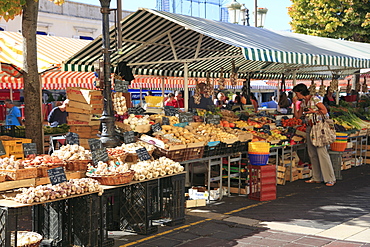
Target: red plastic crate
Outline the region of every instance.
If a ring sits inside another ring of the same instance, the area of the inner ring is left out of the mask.
[[[265,201],[272,200],[276,199],[276,165],[270,165],[260,166],[248,165],[249,175],[249,180],[250,190],[249,199],[261,201]]]

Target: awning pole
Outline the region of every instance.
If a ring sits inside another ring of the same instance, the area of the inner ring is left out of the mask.
[[[11,91],[9,91],[10,93],[10,100],[13,101],[13,90],[11,86],[9,90]]]
[[[294,69],[293,74],[293,88],[296,84],[296,72]]]
[[[162,83],[161,82],[162,96],[164,99],[165,95],[165,79],[163,76],[161,81]]]
[[[188,112],[188,103],[189,99],[188,82],[188,63],[185,62],[184,65],[184,108],[185,112]]]

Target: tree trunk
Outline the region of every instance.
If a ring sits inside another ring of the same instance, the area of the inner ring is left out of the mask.
[[[24,80],[24,93],[26,129],[26,137],[31,139],[37,146],[37,150],[39,154],[44,153],[44,144],[42,115],[41,86],[41,80],[38,73],[37,58],[37,45],[36,36],[38,12],[38,1],[32,0],[26,0],[26,4],[23,6],[22,25],[23,47],[23,58],[24,72],[23,76]]]

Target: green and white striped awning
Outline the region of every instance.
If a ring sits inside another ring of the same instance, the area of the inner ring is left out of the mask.
[[[364,68],[370,68],[370,44],[317,37],[280,31],[276,31],[216,21],[194,17],[147,9],[140,9],[122,20],[122,52],[118,52],[115,27],[110,28],[110,39],[111,61],[113,65],[125,60],[133,70],[133,74],[142,75],[169,76],[178,77],[184,76],[184,63],[188,63],[189,77],[206,77],[207,73],[213,78],[219,78],[221,66],[225,72],[225,77],[229,77],[232,70],[232,61],[234,61],[239,74],[239,78],[250,77],[256,79],[279,79],[284,72],[286,79],[291,79],[294,73],[298,79],[330,77],[332,74],[347,75]],[[94,62],[102,58],[102,37],[101,35],[83,49],[64,62],[64,69],[68,71],[92,71]]]

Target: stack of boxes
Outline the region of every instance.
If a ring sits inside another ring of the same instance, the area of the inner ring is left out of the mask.
[[[276,165],[265,165],[261,166],[257,165],[248,165],[249,175],[249,180],[250,188],[249,199],[261,201],[276,200]]]
[[[99,131],[100,122],[99,117],[102,113],[103,109],[103,99],[102,92],[97,90],[91,90],[79,88],[67,88],[67,97],[69,100],[69,105],[67,108],[68,115],[67,119],[67,123],[70,127],[70,131],[79,134],[80,145],[85,148],[89,148],[88,139],[92,138],[96,138]]]

